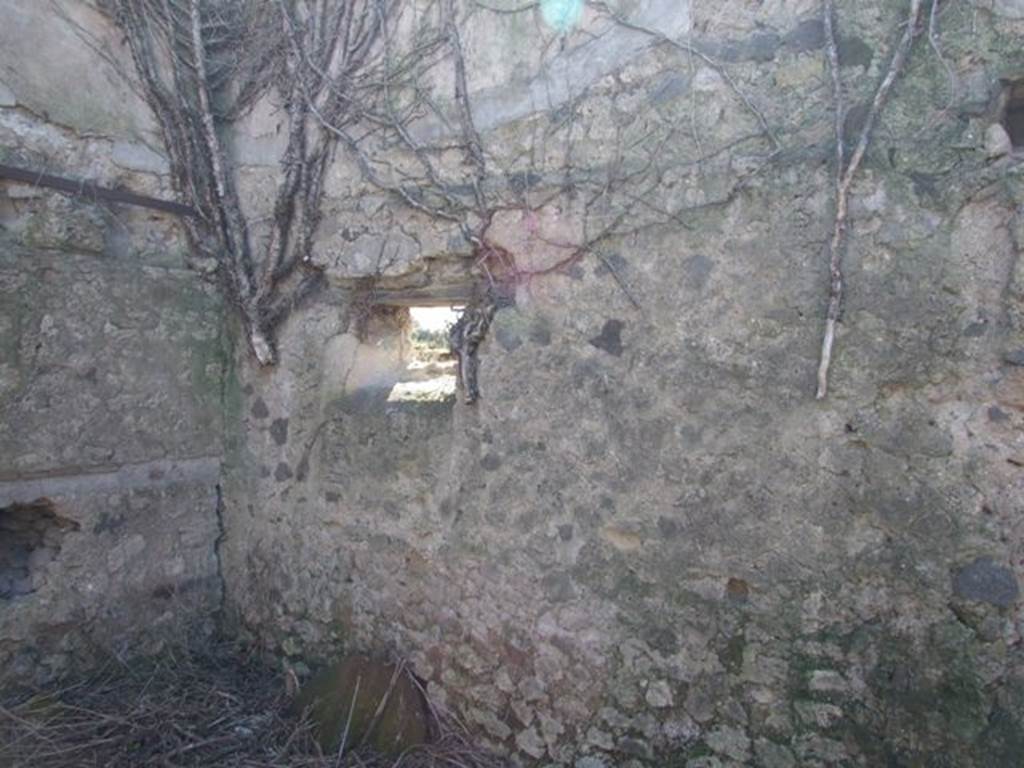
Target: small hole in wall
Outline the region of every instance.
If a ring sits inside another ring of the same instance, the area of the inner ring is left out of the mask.
[[[66,532],[79,530],[79,523],[57,515],[50,499],[41,498],[29,503],[17,503],[0,508],[0,599],[9,600],[35,592],[34,574],[41,570],[59,554]]]
[[[1010,138],[1012,146],[1016,150],[1024,149],[1024,80],[1017,80],[1008,85],[1002,123]]]
[[[437,306],[414,306],[409,308],[408,345],[404,356],[407,364],[402,380],[395,384],[388,397],[388,402],[443,402],[454,398],[456,387],[456,377],[455,362],[449,348],[449,331],[460,317],[463,307],[452,305]]]

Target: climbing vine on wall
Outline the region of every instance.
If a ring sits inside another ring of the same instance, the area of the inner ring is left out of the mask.
[[[384,192],[408,210],[456,227],[475,255],[479,275],[488,283],[528,281],[561,269],[590,253],[604,261],[632,302],[637,303],[600,246],[612,237],[658,223],[678,222],[687,211],[727,202],[777,154],[777,142],[760,111],[709,55],[595,2],[590,9],[608,28],[620,28],[656,47],[663,45],[718,69],[756,120],[753,130],[730,144],[759,147],[756,166],[731,180],[721,199],[693,201],[672,190],[695,164],[713,163],[725,150],[707,147],[681,117],[621,125],[593,108],[601,99],[611,105],[620,90],[611,71],[599,87],[588,81],[535,108],[549,124],[534,123],[531,147],[515,158],[501,151],[501,141],[478,129],[462,34],[474,14],[492,13],[481,4],[451,0],[223,0],[105,0],[105,6],[126,35],[143,91],[159,123],[179,194],[203,216],[186,224],[194,252],[216,264],[224,288],[240,312],[254,357],[263,365],[276,361],[275,332],[285,317],[322,283],[322,271],[311,256],[323,206],[325,174],[337,151],[345,152],[368,185]],[[256,225],[244,214],[227,138],[240,117],[266,96],[287,112],[288,142],[282,155],[270,232],[256,239]],[[546,247],[555,255],[542,264],[528,263],[508,245],[510,222],[536,247]],[[568,30],[562,28],[544,44],[556,46]],[[612,135],[595,139],[598,125]],[[568,225],[548,226],[558,217]]]
[[[373,0],[348,0],[336,3],[266,2],[187,0],[107,0],[106,6],[126,36],[146,98],[160,126],[178,192],[202,214],[198,221],[185,221],[193,251],[214,261],[225,292],[239,309],[252,352],[261,365],[276,361],[275,331],[286,316],[321,284],[322,273],[310,260],[312,244],[321,217],[324,177],[338,138],[326,128],[328,122],[345,125],[373,77],[381,52],[379,41],[390,4]],[[288,115],[288,135],[268,233],[257,243],[240,203],[232,161],[225,146],[225,134],[234,121],[272,88],[277,92]]]
[[[925,0],[911,0],[907,18],[884,75],[873,95],[865,120],[851,147],[847,147],[844,132],[847,110],[841,74],[834,0],[823,0],[823,15],[827,55],[834,99],[834,216],[831,235],[825,251],[829,267],[829,297],[817,377],[816,399],[824,399],[828,394],[829,375],[838,322],[841,316],[844,287],[842,264],[846,244],[851,187],[870,145],[874,130],[896,82],[905,69],[915,41],[924,30]],[[942,56],[937,44],[937,23],[940,0],[930,0],[930,38],[937,53]]]
[[[324,204],[325,174],[340,152],[367,184],[411,213],[455,229],[474,256],[475,268],[485,285],[530,283],[588,256],[602,261],[633,306],[642,308],[605,247],[615,239],[657,225],[689,226],[689,216],[729,203],[784,154],[783,144],[764,109],[708,46],[694,42],[682,23],[627,14],[610,3],[498,5],[464,0],[104,0],[126,37],[147,99],[159,122],[179,194],[203,216],[186,224],[194,252],[214,262],[225,290],[238,308],[256,361],[270,365],[276,360],[276,331],[284,319],[324,282],[314,251]],[[834,0],[822,0],[826,55],[832,83],[834,127],[834,214],[824,255],[829,266],[828,304],[818,374],[817,397],[825,397],[843,298],[842,258],[846,243],[850,193],[880,117],[919,37],[926,32],[936,54],[942,0],[911,0],[888,64],[857,137],[844,136],[847,108],[841,76]],[[532,14],[547,27],[537,70],[524,80],[531,107],[511,117],[529,139],[512,143],[471,81],[465,36],[484,17]],[[261,99],[269,99],[287,114],[287,133],[268,232],[244,214],[228,140],[235,124]],[[654,51],[678,70],[695,75],[698,67],[713,71],[732,98],[739,127],[723,141],[701,124],[698,106],[670,113],[638,100],[623,71],[643,51]],[[568,49],[565,42],[584,15],[606,45],[618,35],[635,53],[600,72],[601,57],[587,58],[585,43]],[[713,197],[686,191],[693,173],[717,174],[726,180]],[[586,74],[567,86],[552,74],[554,60],[565,74]],[[728,160],[741,151],[746,159],[740,172]]]

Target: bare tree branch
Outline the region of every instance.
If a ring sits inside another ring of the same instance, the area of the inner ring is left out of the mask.
[[[612,239],[658,225],[688,226],[689,214],[730,203],[783,153],[778,133],[737,79],[700,44],[633,21],[601,0],[587,3],[610,23],[650,38],[653,47],[666,45],[715,70],[755,125],[747,132],[717,146],[699,131],[695,110],[662,114],[653,106],[638,120],[629,85],[618,74],[548,98],[531,121],[529,144],[509,151],[501,139],[504,124],[481,131],[476,118],[483,113],[472,87],[462,27],[473,13],[532,13],[536,3],[501,12],[477,0],[105,0],[128,40],[144,91],[160,126],[178,193],[200,216],[186,225],[194,249],[216,259],[226,292],[239,308],[253,354],[262,365],[276,360],[274,330],[324,283],[313,249],[323,211],[325,177],[339,147],[352,160],[363,183],[393,198],[404,208],[459,231],[470,247],[478,276],[496,291],[500,281],[527,281],[559,271],[590,253],[602,262],[634,308],[641,304],[602,249]],[[842,261],[846,243],[850,192],[896,81],[905,69],[915,40],[926,28],[930,44],[953,78],[938,43],[939,0],[913,0],[884,76],[876,88],[863,126],[849,148],[834,0],[823,0],[827,59],[832,82],[835,209],[826,253],[830,277],[828,309],[818,371],[817,397],[825,397],[844,290]],[[287,117],[287,135],[272,212],[245,217],[223,136],[233,122],[263,97],[279,99]],[[548,247],[549,259],[538,263],[500,239],[501,211],[521,211],[525,219],[548,206],[560,206],[581,218],[571,238],[538,233],[531,242]],[[708,166],[724,181],[714,192],[689,183]],[[728,154],[743,144],[752,148],[743,171],[734,170]],[[544,62],[535,82],[548,87]],[[541,43],[541,63],[554,41]]]
[[[830,275],[829,299],[818,370],[816,398],[820,400],[827,396],[829,375],[837,324],[841,316],[844,282],[842,263],[846,242],[850,188],[870,145],[874,128],[887,102],[893,86],[904,70],[915,40],[919,34],[924,0],[912,0],[903,33],[894,51],[885,75],[875,91],[867,116],[849,160],[845,160],[843,129],[845,112],[835,21],[834,0],[822,0],[826,37],[826,48],[834,91],[836,161],[835,188],[835,210],[831,237],[826,250]],[[939,0],[932,0],[933,6]]]

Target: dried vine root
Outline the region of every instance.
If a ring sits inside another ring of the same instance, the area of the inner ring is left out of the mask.
[[[894,84],[904,70],[915,40],[921,32],[924,0],[912,0],[903,34],[897,45],[885,75],[874,94],[868,114],[850,158],[846,162],[843,134],[845,110],[841,79],[837,37],[834,24],[834,0],[822,0],[827,53],[835,101],[834,115],[835,147],[835,213],[832,232],[827,248],[830,276],[829,300],[817,378],[816,399],[824,399],[828,391],[828,381],[837,325],[841,313],[844,285],[842,262],[847,230],[850,188],[870,144],[874,128],[887,102]],[[931,0],[933,9],[940,0]]]
[[[108,0],[103,5],[126,38],[145,97],[159,125],[178,194],[200,215],[184,222],[191,248],[215,262],[225,295],[238,311],[252,355],[260,365],[273,365],[277,359],[275,335],[285,318],[324,285],[323,270],[312,260],[313,240],[321,217],[326,171],[338,139],[310,115],[314,111],[337,124],[345,124],[366,100],[365,94],[376,92],[384,17],[395,0],[337,0],[333,2],[215,3],[204,0]],[[221,133],[273,88],[283,97],[289,121],[287,146],[280,160],[283,179],[277,190],[266,240],[253,241],[252,221],[245,215],[237,190],[238,182]]]

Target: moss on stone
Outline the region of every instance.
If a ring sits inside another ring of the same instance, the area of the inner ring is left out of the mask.
[[[736,674],[742,669],[744,654],[747,645],[744,632],[740,630],[728,638],[724,648],[719,655],[720,660],[725,668],[731,673]]]
[[[292,706],[296,713],[308,711],[321,747],[328,754],[337,753],[342,746],[347,749],[366,744],[385,754],[398,754],[429,739],[429,723],[425,700],[407,673],[397,672],[393,666],[359,656],[350,656],[329,667],[311,680],[302,690]]]
[[[978,642],[974,634],[956,620],[932,626],[922,639],[893,634],[881,627],[869,626],[826,641],[841,651],[849,662],[874,658],[866,676],[867,692],[851,701],[839,695],[810,691],[808,683],[811,672],[827,662],[832,667],[836,662],[812,654],[796,653],[791,660],[789,700],[796,701],[805,696],[841,705],[845,716],[833,726],[831,736],[841,735],[848,743],[854,743],[871,764],[920,766],[1002,765],[989,760],[987,742],[996,739],[1005,751],[1013,750],[1024,738],[1019,719],[991,709],[977,667]],[[816,726],[804,726],[800,730],[816,730]]]

